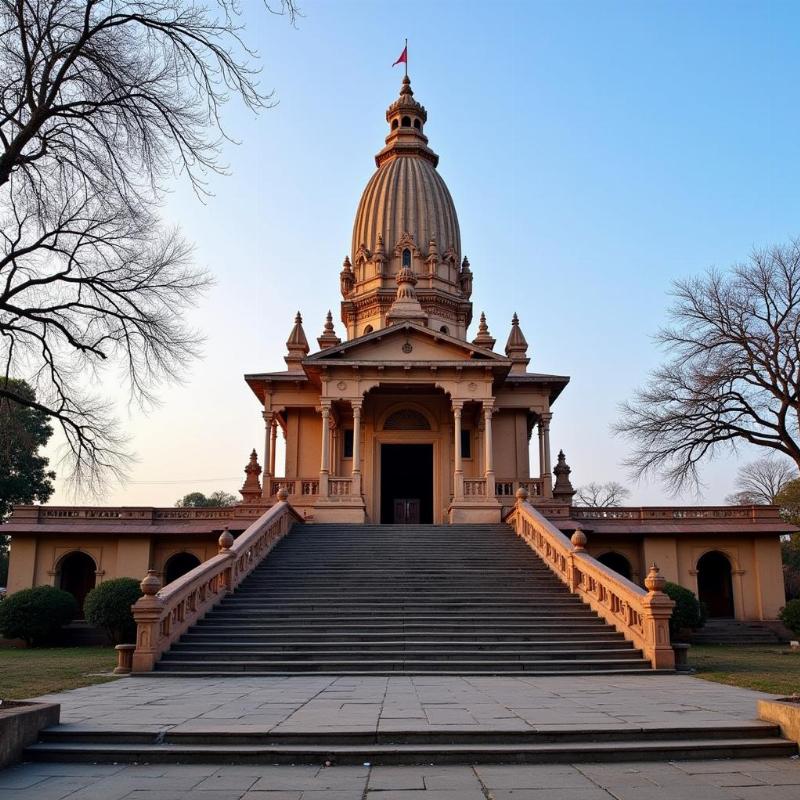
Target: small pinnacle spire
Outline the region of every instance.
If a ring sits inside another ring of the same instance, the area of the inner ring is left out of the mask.
[[[570,502],[575,493],[569,477],[571,469],[567,463],[562,449],[560,450],[557,459],[557,463],[553,471],[556,479],[553,489],[553,499],[560,500],[566,502]]]
[[[485,313],[483,311],[480,316],[480,320],[478,328],[478,333],[472,343],[478,346],[492,351],[496,342],[495,338],[491,336],[486,319]]]
[[[423,310],[414,290],[417,280],[413,272],[408,266],[401,268],[396,277],[397,287],[396,299],[387,315],[387,323],[392,324],[403,321],[416,322],[425,325],[429,317]]]
[[[257,454],[254,448],[250,455],[249,460],[244,469],[246,476],[245,481],[240,491],[242,495],[244,503],[254,503],[260,500],[262,491],[259,479],[262,469],[258,462]]]
[[[329,309],[326,316],[326,320],[324,325],[323,332],[317,339],[320,349],[324,349],[341,344],[341,339],[336,335],[333,322],[332,313]]]
[[[528,344],[520,327],[518,317],[515,311],[512,318],[512,327],[505,348],[506,355],[512,362],[511,373],[524,373],[530,360],[527,354]]]
[[[352,291],[355,284],[355,277],[349,257],[346,255],[343,262],[343,267],[340,273],[340,289],[342,296],[346,298]]]
[[[299,309],[295,318],[294,325],[287,341],[287,345],[288,355],[284,357],[290,372],[302,372],[301,361],[308,353],[310,349],[302,324],[302,317]]]

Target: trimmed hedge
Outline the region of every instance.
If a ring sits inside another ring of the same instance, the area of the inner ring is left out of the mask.
[[[705,610],[693,592],[680,585],[671,582],[667,582],[663,591],[676,603],[669,624],[671,639],[676,640],[684,630],[701,628],[704,624],[706,617]]]
[[[139,581],[132,578],[118,578],[103,582],[89,592],[84,603],[84,612],[87,622],[105,630],[111,639],[113,644],[134,643],[136,639],[136,627],[130,607],[142,596]]]
[[[18,591],[8,596],[0,605],[0,631],[4,637],[11,639],[22,639],[30,646],[40,646],[52,643],[62,626],[74,619],[79,613],[78,605],[74,596],[68,592],[51,586],[40,586]]]
[[[800,635],[800,599],[793,599],[788,602],[781,610],[779,615],[781,622],[795,634]]]

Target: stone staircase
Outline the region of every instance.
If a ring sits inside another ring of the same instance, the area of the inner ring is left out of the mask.
[[[779,645],[789,640],[789,636],[782,636],[777,628],[757,621],[743,621],[732,619],[709,619],[702,628],[692,633],[691,640],[693,644],[775,645]]]
[[[256,675],[322,672],[337,674],[566,674],[654,672],[642,654],[570,592],[508,527],[485,525],[421,526],[299,524],[237,590],[185,634],[159,661],[153,675]]]

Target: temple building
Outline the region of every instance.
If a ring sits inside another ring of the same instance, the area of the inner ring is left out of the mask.
[[[774,621],[784,601],[779,535],[790,529],[773,507],[672,507],[593,509],[574,506],[570,469],[562,452],[554,456],[551,440],[552,409],[570,378],[536,371],[523,330],[525,308],[509,309],[507,321],[490,320],[493,331],[503,336],[499,345],[482,313],[473,329],[473,270],[463,249],[456,207],[438,168],[439,159],[426,136],[427,111],[416,99],[406,75],[398,97],[386,110],[388,133],[356,211],[350,250],[339,273],[341,327],[338,332],[330,311],[312,350],[301,313],[297,313],[286,344],[285,370],[249,372],[245,377],[264,419],[263,455],[251,453],[240,504],[230,509],[18,507],[5,530],[13,536],[9,591],[50,582],[82,595],[96,582],[126,574],[140,579],[151,568],[166,583],[217,552],[217,539],[225,527],[236,535],[262,514],[282,489],[301,516],[316,523],[425,524],[500,523],[513,506],[517,490],[525,489],[530,502],[567,536],[580,529],[588,539],[587,550],[612,569],[641,585],[651,562],[657,561],[663,576],[700,594],[713,617]],[[285,439],[285,462],[277,462],[277,437]],[[480,284],[481,265],[474,266]]]

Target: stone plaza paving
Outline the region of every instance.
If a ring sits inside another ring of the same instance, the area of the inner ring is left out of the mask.
[[[755,700],[766,695],[682,676],[488,677],[408,676],[335,677],[321,676],[207,679],[131,678],[40,698],[62,704],[62,723],[77,730],[322,731],[487,730],[487,734],[504,730],[622,729],[738,722],[755,719]],[[525,800],[608,800],[798,800],[800,796],[800,759],[770,759],[559,765],[372,766],[168,765],[65,764],[51,763],[23,764],[0,773],[0,796],[5,800],[190,800],[323,800],[480,800]]]

